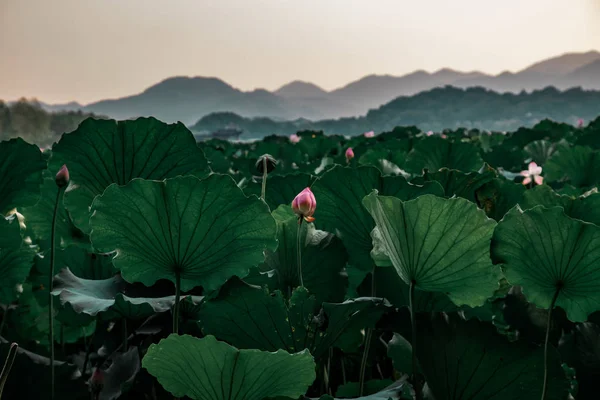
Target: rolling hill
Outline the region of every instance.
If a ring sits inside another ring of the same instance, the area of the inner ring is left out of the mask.
[[[310,82],[293,81],[272,92],[265,90],[242,91],[217,78],[203,77],[175,77],[166,79],[148,88],[141,93],[117,99],[103,100],[83,106],[73,103],[62,105],[45,105],[46,110],[76,109],[121,119],[152,115],[167,122],[180,121],[190,125],[203,116],[217,112],[232,112],[246,118],[262,116],[277,120],[291,120],[302,118],[317,120],[365,115],[370,110],[381,106],[401,96],[409,96],[438,87],[449,85],[460,88],[481,87],[498,92],[518,93],[524,90],[530,91],[551,86],[561,89],[580,87],[587,89],[600,89],[600,51],[590,51],[583,53],[569,53],[538,62],[517,72],[506,71],[496,75],[489,75],[479,71],[463,72],[445,68],[432,73],[421,70],[402,76],[382,75],[370,75],[331,91],[327,91]]]

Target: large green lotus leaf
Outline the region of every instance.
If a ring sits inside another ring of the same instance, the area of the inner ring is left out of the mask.
[[[362,204],[362,199],[374,189],[378,190],[382,195],[395,196],[405,201],[426,194],[443,195],[443,190],[438,182],[426,182],[422,186],[409,184],[402,176],[390,177],[382,177],[380,171],[373,167],[366,167],[352,168],[336,166],[316,181],[312,188],[317,204],[315,225],[320,229],[334,233],[341,238],[349,254],[349,263],[363,271],[372,271],[373,263],[370,254],[372,247],[371,232],[375,225],[374,221]]]
[[[301,227],[302,272],[304,285],[315,298],[319,307],[324,302],[341,302],[344,298],[348,282],[343,273],[348,256],[342,241],[333,234],[315,229],[314,224],[304,223]],[[297,255],[298,221],[297,217],[289,206],[283,204],[272,213],[277,223],[278,248],[275,252],[267,251],[265,255],[265,263],[259,267],[263,274],[272,278],[267,280],[268,288],[281,290],[285,294],[290,294],[295,287],[299,286]]]
[[[384,311],[385,305],[373,298],[363,298],[351,300],[341,303],[325,303],[321,312],[314,298],[304,287],[296,288],[288,302],[278,290],[272,295],[266,289],[249,285],[238,279],[233,279],[223,286],[218,296],[203,305],[200,315],[205,332],[241,348],[257,348],[261,350],[274,351],[278,349],[294,352],[308,348],[317,359],[326,354],[332,345],[347,347],[335,342],[346,332],[363,329],[377,322]]]
[[[22,207],[34,205],[40,199],[40,185],[42,181],[42,172],[46,167],[46,163],[43,158],[40,150],[37,146],[27,143],[20,138],[0,142],[0,216],[2,216],[15,207]]]
[[[72,273],[69,268],[65,268],[55,276],[54,281],[52,295],[59,297],[61,304],[69,303],[77,313],[84,313],[94,316],[101,312],[105,311],[114,304],[116,295],[122,290],[124,283],[118,275],[108,279],[98,280],[83,279],[79,278]]]
[[[585,187],[593,185],[600,180],[600,153],[592,148],[581,146],[575,146],[570,148],[566,147],[560,149],[556,152],[552,156],[543,167],[544,175],[549,182],[565,182],[577,187]]]
[[[316,377],[314,360],[308,351],[292,354],[279,350],[275,352],[265,352],[257,350],[239,350],[210,336],[200,339],[187,335],[180,336],[173,334],[157,343],[150,346],[141,364],[151,375],[155,376],[162,386],[176,397],[187,396],[194,400],[254,400],[281,396],[296,398],[304,395]]]
[[[161,278],[175,281],[178,273],[181,280],[181,290],[186,291],[198,286],[208,290],[216,289],[233,275],[245,276],[249,269],[263,261],[263,251],[276,249],[276,224],[265,203],[256,198],[247,198],[231,178],[223,175],[214,174],[202,180],[192,176],[175,178],[162,181],[150,181],[135,179],[125,186],[112,185],[100,196],[95,199],[92,208],[94,212],[90,222],[92,227],[91,239],[95,248],[102,252],[117,251],[113,262],[127,282],[140,282],[149,287]]]
[[[50,359],[41,355],[25,350],[20,346],[3,391],[3,399],[50,400]],[[55,399],[89,399],[89,393],[84,380],[75,365],[60,361],[55,361]],[[5,360],[11,344],[2,342],[0,346],[0,360]]]
[[[63,268],[68,268],[74,275],[84,279],[96,280],[107,279],[111,278],[115,275],[116,271],[112,263],[112,256],[107,254],[96,254],[78,246],[70,246],[67,248],[56,251],[55,256],[55,274],[59,273]],[[34,267],[31,271],[28,281],[36,287],[35,294],[37,300],[40,305],[44,306],[48,306],[48,287],[50,262],[49,251],[45,255],[41,255],[35,258]],[[59,303],[55,302],[55,307]],[[58,310],[60,315],[62,310]]]
[[[46,177],[43,181],[41,188],[42,197],[36,205],[24,208],[20,212],[25,216],[27,227],[33,233],[32,237],[38,241],[44,243],[42,248],[49,248],[50,246],[52,223],[54,209],[58,188],[53,177]],[[56,244],[61,247],[65,248],[71,245],[75,245],[86,248],[90,247],[89,237],[74,225],[69,214],[61,202],[58,210],[56,224]]]
[[[539,307],[549,308],[556,292],[559,291],[556,305],[564,309],[571,321],[586,321],[588,314],[600,309],[600,271],[595,264],[600,256],[600,226],[567,217],[562,208],[554,207],[549,209],[541,206],[531,209],[524,211],[517,207],[510,211],[498,225],[494,233],[492,244],[492,255],[496,263],[501,263],[505,275],[510,284],[522,286],[529,301]]]
[[[314,181],[314,177],[308,174],[302,173],[296,173],[282,176],[277,175],[272,177],[270,175],[267,180],[265,199],[271,210],[275,210],[278,206],[283,204],[290,205],[295,197],[304,189],[311,186]],[[253,194],[260,197],[262,184],[260,181],[256,182],[252,181],[243,189],[247,196]]]
[[[457,305],[480,306],[489,298],[498,286],[498,275],[491,262],[489,255],[489,245],[496,222],[490,219],[472,203],[462,198],[445,199],[431,195],[425,195],[413,200],[404,202],[397,198],[377,195],[373,193],[364,198],[364,204],[373,217],[381,234],[384,248],[396,271],[406,284],[413,282],[416,288],[424,291],[443,292]]]
[[[414,147],[408,155],[405,165],[405,169],[409,172],[416,174],[421,174],[423,169],[431,171],[436,171],[444,167],[464,171],[469,171],[478,170],[484,162],[479,154],[478,148],[474,144],[459,142],[453,142],[436,136],[432,136],[419,141]]]
[[[121,317],[137,319],[157,313],[169,311],[175,303],[175,295],[155,298],[151,297],[130,297],[124,294],[127,289],[127,285],[118,274],[108,279],[94,280],[79,278],[66,267],[55,276],[53,294],[58,297],[62,305],[69,304],[75,312],[94,316],[102,312],[108,312],[104,319],[123,318]]]
[[[417,343],[419,351],[419,364],[425,376],[429,389],[436,400],[478,400],[537,399],[541,397],[544,359],[543,348],[533,348],[524,342],[509,342],[505,336],[498,334],[492,325],[472,320],[467,322],[451,316],[449,320],[438,314],[430,324],[421,323]],[[551,348],[548,354],[548,388],[546,400],[566,400],[568,386],[557,351]]]
[[[17,298],[16,286],[25,281],[33,265],[36,247],[25,244],[21,236],[20,228],[18,219],[14,215],[8,218],[0,217],[0,277],[0,304],[9,304]]]
[[[420,185],[426,182],[438,181],[444,190],[445,197],[451,197],[456,196],[461,197],[473,202],[477,203],[477,198],[476,194],[482,187],[496,178],[496,174],[491,170],[485,170],[481,172],[472,172],[466,173],[456,170],[444,168],[432,173],[427,171],[423,176],[414,178],[411,182]]]
[[[595,191],[575,198],[571,196],[562,195],[554,191],[547,185],[539,185],[526,191],[522,199],[519,203],[520,207],[525,210],[541,205],[547,208],[556,207],[562,207],[567,215],[572,218],[600,225],[600,194]]]
[[[65,163],[69,169],[71,182],[65,193],[64,203],[71,215],[76,226],[86,233],[90,232],[89,220],[90,214],[90,207],[95,196],[100,195],[110,184],[126,185],[131,179],[138,178],[159,180],[184,175],[207,176],[210,171],[202,150],[198,148],[193,134],[180,122],[176,124],[166,124],[153,118],[139,118],[135,120],[117,121],[88,118],[73,132],[64,134],[59,142],[53,146],[53,151],[49,166],[49,170],[56,171]]]

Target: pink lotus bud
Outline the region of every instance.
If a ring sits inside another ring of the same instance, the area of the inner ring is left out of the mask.
[[[298,135],[294,133],[295,134],[291,134],[289,138],[292,143],[298,143],[301,139]]]
[[[66,187],[69,183],[70,178],[68,169],[67,168],[64,164],[56,175],[55,180],[56,183],[59,188]]]
[[[375,135],[374,131],[370,131],[365,133],[364,132],[364,137],[367,138],[373,138]]]
[[[431,131],[427,131],[426,134],[426,136],[432,136],[433,135],[433,131],[429,130]]]
[[[578,127],[581,128],[582,128],[584,124],[584,120],[581,118],[579,118],[577,124]]]
[[[349,161],[354,158],[354,153],[352,148],[350,147],[346,150],[345,154],[346,160],[347,162],[351,162]]]
[[[299,222],[301,221],[300,219],[303,218],[308,222],[313,222],[314,220],[313,215],[316,209],[316,200],[314,195],[309,187],[307,187],[301,192],[296,196],[292,202],[292,208],[295,214],[299,216]]]

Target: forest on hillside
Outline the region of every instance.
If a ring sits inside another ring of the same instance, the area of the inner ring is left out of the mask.
[[[34,143],[42,147],[48,147],[58,140],[63,133],[75,130],[80,123],[85,119],[95,115],[78,111],[69,111],[49,112],[43,109],[39,103],[35,100],[28,100],[23,98],[18,101],[13,103],[6,103],[0,99],[0,141],[16,137],[20,137],[29,142]]]
[[[247,118],[231,113],[214,113],[201,118],[191,129],[197,132],[211,132],[227,127],[234,127],[244,132],[243,138],[258,138],[272,134],[287,135],[303,130],[320,130],[328,134],[354,135],[373,130],[377,132],[388,131],[397,126],[416,126],[423,130],[441,131],[445,129],[463,128],[496,131],[514,131],[521,127],[531,127],[545,119],[574,124],[580,119],[588,121],[600,115],[600,91],[590,91],[577,88],[561,91],[553,87],[531,92],[511,93],[499,93],[480,87],[462,89],[448,86],[423,92],[413,96],[402,96],[376,109],[370,110],[365,116],[317,121],[302,120],[288,121],[278,121],[267,118]]]

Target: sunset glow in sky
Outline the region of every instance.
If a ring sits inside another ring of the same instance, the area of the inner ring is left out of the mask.
[[[274,89],[295,79],[312,82],[326,89],[332,89],[369,74],[401,75],[419,69],[433,71],[443,67],[497,73],[506,70],[517,71],[534,62],[566,52],[600,50],[600,0],[426,0],[422,1],[386,0],[6,0],[0,0],[0,99],[11,100],[24,96],[54,103],[76,100],[83,103],[134,94],[168,77],[177,75],[218,77],[243,90],[258,88]]]

